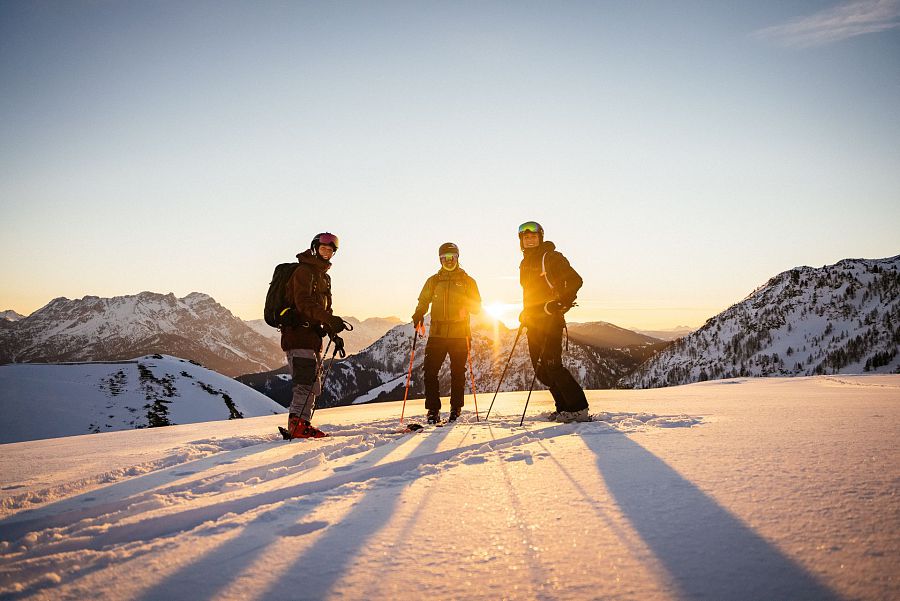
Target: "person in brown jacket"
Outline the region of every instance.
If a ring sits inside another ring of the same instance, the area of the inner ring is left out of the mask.
[[[297,316],[297,325],[284,326],[281,331],[281,347],[285,351],[293,382],[293,394],[289,414],[287,430],[291,438],[319,438],[327,435],[311,425],[310,420],[315,407],[316,397],[322,392],[321,369],[323,360],[322,345],[325,333],[330,337],[338,354],[343,352],[343,341],[338,334],[346,328],[343,319],[332,313],[331,279],[327,272],[331,265],[331,259],[338,249],[338,236],[326,232],[315,235],[309,249],[296,255],[299,262],[286,286],[287,297],[291,299]]]
[[[448,242],[441,245],[439,251],[441,269],[427,280],[418,298],[418,304],[412,317],[415,328],[423,323],[425,314],[431,304],[431,322],[424,363],[425,403],[428,424],[440,422],[441,401],[439,394],[438,373],[447,355],[450,355],[451,385],[449,421],[455,421],[461,413],[464,402],[465,372],[468,355],[468,340],[471,335],[468,315],[480,313],[481,299],[476,282],[459,265],[459,250],[456,244]]]

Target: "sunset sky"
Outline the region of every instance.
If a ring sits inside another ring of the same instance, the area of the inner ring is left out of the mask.
[[[54,298],[203,291],[244,319],[258,319],[274,264],[291,260],[318,231],[333,231],[343,240],[332,270],[336,311],[345,315],[410,317],[425,278],[438,269],[437,248],[445,240],[461,246],[461,265],[478,281],[485,303],[519,303],[517,224],[536,219],[586,281],[571,321],[605,320],[624,327],[657,328],[702,324],[777,273],[798,265],[820,266],[850,257],[878,258],[900,254],[900,1],[396,2],[47,1],[0,2],[0,308],[29,314]]]

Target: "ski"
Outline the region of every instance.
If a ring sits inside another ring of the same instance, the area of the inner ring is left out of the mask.
[[[418,432],[431,429],[435,427],[443,427],[446,422],[420,424],[418,423],[408,423],[405,428],[400,431],[400,433],[411,433]]]
[[[442,420],[436,423],[425,423],[427,424],[411,423],[407,424],[405,428],[399,431],[401,433],[410,433],[423,431],[433,429],[431,428],[448,427],[460,422],[457,420]]]

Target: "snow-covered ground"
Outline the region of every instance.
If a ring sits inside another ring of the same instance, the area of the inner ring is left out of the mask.
[[[587,393],[599,422],[563,425],[539,420],[552,405],[547,392],[534,393],[524,427],[517,426],[525,392],[499,396],[489,424],[475,422],[469,397],[463,423],[413,434],[396,434],[399,402],[321,410],[313,420],[333,435],[326,439],[284,442],[274,432],[284,415],[0,445],[0,598],[187,600],[236,599],[680,599],[697,600],[900,599],[900,375],[727,380],[656,390],[595,391]],[[407,415],[420,420],[424,412],[421,399],[408,403]],[[478,396],[482,416],[491,398]]]

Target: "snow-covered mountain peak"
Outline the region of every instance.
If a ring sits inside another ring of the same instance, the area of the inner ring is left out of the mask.
[[[180,299],[171,293],[164,294],[145,291],[138,294],[107,298],[88,296],[75,300],[57,298],[27,318],[14,322],[0,333],[0,362],[12,361],[17,362],[87,360],[117,360],[144,353],[168,353],[199,361],[227,375],[236,375],[274,369],[283,362],[283,355],[278,345],[254,331],[210,296],[196,292]]]
[[[624,380],[623,384],[642,388],[680,384],[729,377],[877,372],[890,373],[900,368],[900,259],[900,255],[882,259],[847,259],[821,268],[797,267],[774,276],[743,300],[710,320],[701,328],[661,353]]]

